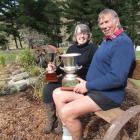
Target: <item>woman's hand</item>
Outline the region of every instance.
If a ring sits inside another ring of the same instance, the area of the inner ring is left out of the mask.
[[[48,73],[52,73],[56,71],[56,66],[53,64],[55,63],[49,62],[47,68],[46,69]]]
[[[77,78],[75,79],[79,81],[79,84],[76,85],[74,89],[74,92],[82,94],[84,94],[88,91],[86,87],[86,81],[80,78]]]

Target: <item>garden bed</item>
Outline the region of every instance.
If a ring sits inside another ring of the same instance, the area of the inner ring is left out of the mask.
[[[10,95],[0,96],[0,139],[3,140],[60,140],[61,136],[56,135],[52,133],[48,135],[44,134],[43,131],[47,123],[47,113],[45,109],[45,105],[39,97],[35,96],[33,88],[29,87],[26,91],[22,92],[18,92],[14,94]],[[86,140],[102,140],[103,137],[105,133],[109,126],[109,124],[104,121],[96,116],[92,113],[91,113],[80,118],[83,123],[84,129],[84,134],[86,138]],[[136,97],[139,92],[137,88],[133,83],[129,82],[127,89],[126,88],[127,97],[122,106],[123,109],[127,109],[131,106],[133,106],[137,104],[139,104],[139,100]],[[130,138],[135,138],[137,128],[135,126],[137,119],[137,118],[134,119],[132,119],[130,123],[126,126],[127,133],[132,137]],[[129,94],[132,93],[134,94]]]

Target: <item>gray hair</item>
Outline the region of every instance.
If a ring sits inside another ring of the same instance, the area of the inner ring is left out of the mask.
[[[76,36],[79,32],[80,33],[84,32],[89,34],[89,41],[91,38],[91,33],[89,27],[85,24],[77,24],[75,28],[75,30],[73,36],[73,41],[76,42]]]
[[[112,16],[112,17],[116,18],[117,17],[118,19],[118,15],[114,10],[106,8],[107,9],[105,9],[99,13],[98,20],[99,22],[100,18],[101,18],[105,15],[107,14],[111,14]]]
[[[118,18],[119,20],[119,17],[117,13],[115,13],[117,12],[112,9],[107,8],[105,9],[99,13],[98,20],[98,22],[102,19],[104,15],[111,14],[114,19]],[[122,28],[119,22],[118,28]]]

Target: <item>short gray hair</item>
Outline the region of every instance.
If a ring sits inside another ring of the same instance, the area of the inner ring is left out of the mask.
[[[104,15],[111,14],[114,19],[117,18],[119,19],[119,17],[117,13],[115,13],[117,12],[112,9],[107,8],[103,10],[99,13],[98,19],[98,23],[102,17],[103,18]],[[122,28],[120,23],[119,22],[118,28]]]
[[[107,8],[105,9],[99,13],[98,20],[99,22],[100,18],[103,18],[101,17],[107,14],[111,14],[114,18],[119,18],[117,13],[112,9]]]
[[[89,41],[91,39],[91,35],[90,28],[85,24],[77,24],[75,28],[75,30],[73,36],[73,41],[76,42],[76,35],[79,33],[85,32],[89,34]]]

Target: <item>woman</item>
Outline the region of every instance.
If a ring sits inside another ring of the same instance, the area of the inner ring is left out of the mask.
[[[82,64],[82,68],[81,69],[77,71],[77,75],[83,79],[85,79],[85,77],[93,56],[97,48],[90,40],[91,40],[91,35],[89,27],[85,24],[79,24],[75,27],[74,36],[73,34],[73,39],[74,43],[68,48],[67,53],[78,53],[82,54],[77,58],[77,63],[80,67]],[[58,120],[56,114],[56,112],[53,99],[52,96],[53,90],[61,86],[61,81],[57,82],[51,82],[45,85],[43,91],[44,98],[43,99],[46,104],[47,113],[48,119],[48,123],[46,128],[45,129],[45,133],[47,134],[54,130],[55,133],[59,134],[62,130],[61,123],[58,121],[57,127],[55,129],[56,120]],[[58,66],[57,70],[56,67],[52,64],[48,64],[48,69],[55,70],[56,68],[56,73],[59,74],[63,73],[63,72]]]

